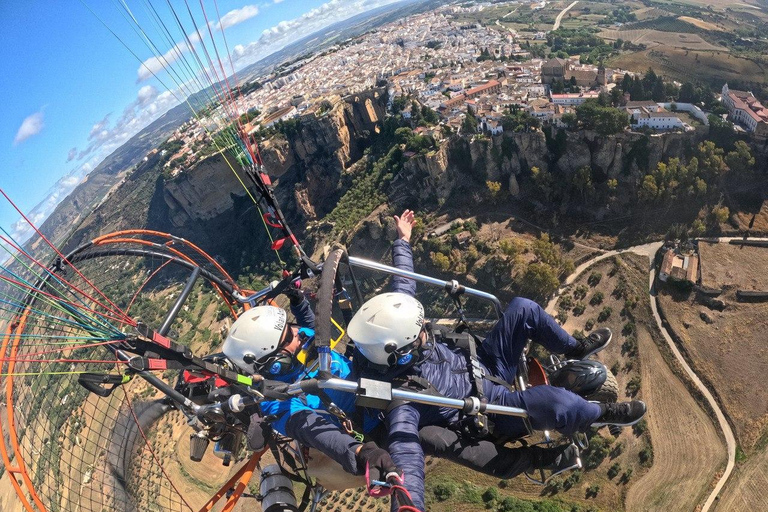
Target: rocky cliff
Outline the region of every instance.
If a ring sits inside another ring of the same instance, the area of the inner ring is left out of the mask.
[[[267,172],[277,180],[276,192],[288,215],[300,222],[321,218],[333,208],[340,194],[340,179],[343,171],[361,158],[385,112],[386,99],[383,90],[378,89],[345,98],[336,97],[331,99],[331,108],[320,114],[309,114],[290,122],[283,131],[262,145],[261,153]],[[165,184],[164,197],[173,226],[179,228],[194,222],[215,219],[231,209],[236,198],[245,196],[246,192],[223,157],[218,156],[207,159]],[[248,184],[248,178],[235,167],[242,180]]]
[[[476,136],[471,138],[455,136],[441,142],[431,151],[407,155],[384,191],[389,204],[395,207],[412,206],[427,208],[451,201],[470,207],[487,199],[486,181],[500,182],[513,200],[531,195],[530,169],[534,167],[551,172],[555,180],[569,181],[578,168],[589,167],[596,186],[615,178],[628,197],[612,205],[610,212],[582,211],[591,215],[616,215],[628,208],[630,194],[645,173],[660,161],[675,157],[685,158],[700,140],[701,135],[677,133],[650,136],[628,133],[605,137],[589,131],[571,132],[553,130],[545,132],[513,133],[494,137]],[[349,177],[365,171],[364,152],[375,140],[385,114],[386,98],[383,90],[374,90],[346,98],[335,97],[321,112],[305,115],[284,125],[274,137],[262,144],[262,157],[266,168],[275,180],[278,198],[294,230],[301,237],[306,226],[323,220],[354,181]],[[163,180],[158,169],[146,170],[146,175],[130,177],[114,194],[120,201],[107,202],[93,214],[102,221],[86,222],[89,235],[95,235],[96,226],[112,229],[147,226],[170,231],[195,241],[214,253],[242,259],[227,240],[237,239],[241,251],[263,245],[263,230],[258,226],[253,205],[235,173],[222,156],[213,156],[171,180]],[[559,204],[564,214],[570,206],[567,196]],[[245,184],[249,180],[233,162],[234,169]],[[115,209],[131,196],[130,209]],[[136,194],[138,182],[143,184],[144,192]]]
[[[503,183],[512,198],[525,192],[520,184],[529,174],[532,167],[551,172],[563,179],[568,179],[579,167],[589,167],[599,182],[615,178],[620,183],[633,183],[649,169],[670,158],[683,158],[700,139],[689,134],[673,133],[650,137],[641,134],[627,133],[606,137],[587,131],[561,133],[559,142],[540,131],[528,133],[517,133],[494,137],[476,137],[472,139],[454,137],[441,145],[438,150],[429,154],[415,156],[406,162],[403,170],[392,183],[393,198],[403,198],[409,194],[420,200],[432,198],[445,200],[458,190],[466,190],[473,185],[484,186],[487,180]]]

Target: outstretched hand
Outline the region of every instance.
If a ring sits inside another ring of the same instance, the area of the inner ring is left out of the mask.
[[[412,233],[412,230],[416,223],[414,212],[410,210],[406,209],[401,216],[394,215],[398,236],[398,238],[405,240],[406,242],[410,242],[410,238]]]

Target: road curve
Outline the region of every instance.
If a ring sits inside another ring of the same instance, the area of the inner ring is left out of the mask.
[[[577,4],[579,0],[575,0],[568,6],[561,11],[557,16],[554,24],[552,30],[554,31],[558,29],[561,23],[561,21],[564,15]]]
[[[657,301],[658,299],[654,289],[655,271],[652,266],[649,275],[649,288],[651,296],[651,307],[654,318],[667,344],[686,373],[706,399],[715,414],[726,441],[727,453],[727,464],[725,470],[702,507],[701,512],[708,512],[732,472],[735,464],[736,441],[732,430],[716,400],[709,390],[690,367],[667,330],[664,326],[658,311]]]
[[[727,453],[727,464],[725,470],[702,507],[701,512],[708,512],[733,470],[735,463],[736,440],[732,430],[715,398],[688,364],[664,325],[658,312],[657,301],[654,286],[655,275],[654,258],[657,251],[662,246],[662,242],[655,242],[631,247],[627,249],[610,251],[593,258],[578,266],[572,274],[567,277],[563,285],[547,305],[546,310],[550,315],[554,313],[557,300],[565,287],[573,283],[579,275],[595,263],[604,259],[627,252],[648,256],[650,261],[649,282],[649,290],[652,313],[657,325],[673,354],[691,380],[706,399],[715,414],[726,441]],[[705,239],[701,241],[720,242],[725,242],[744,239],[739,237],[724,237],[717,239]]]

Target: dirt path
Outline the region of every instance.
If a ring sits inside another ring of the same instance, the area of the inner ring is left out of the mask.
[[[653,295],[653,285],[655,274],[654,268],[650,264],[649,279],[649,290],[651,294],[651,307],[654,318],[665,340],[683,369],[708,402],[710,406],[714,411],[726,442],[727,458],[726,468],[701,509],[701,512],[707,512],[712,506],[728,479],[733,470],[735,463],[735,453],[736,447],[735,436],[722,411],[711,393],[687,363],[664,326],[658,313],[656,299]],[[610,251],[600,255],[580,265],[566,280],[565,285],[573,283],[578,276],[596,262],[623,252],[631,252],[648,256],[651,263],[655,254],[661,246],[662,242],[657,242],[633,247],[619,251]],[[550,313],[554,312],[561,287],[547,306],[546,310]],[[713,240],[725,242],[735,238],[724,238]],[[672,510],[683,510],[679,507],[675,506]]]
[[[557,16],[554,24],[552,30],[554,31],[558,29],[561,23],[561,21],[564,15],[578,3],[578,0],[575,0],[575,1],[561,11]]]
[[[626,500],[626,511],[639,511],[694,510],[704,497],[726,455],[726,451],[711,420],[690,394],[684,385],[670,370],[646,328],[642,325],[637,329],[642,372],[643,398],[648,406],[647,420],[654,451],[654,460],[652,468],[629,488]]]

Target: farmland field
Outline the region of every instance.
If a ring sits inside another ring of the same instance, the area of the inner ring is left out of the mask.
[[[724,82],[731,81],[762,83],[768,82],[768,71],[764,65],[748,59],[731,55],[725,51],[693,51],[676,48],[657,47],[643,51],[629,54],[624,54],[610,60],[606,65],[633,70],[644,70],[651,67],[658,73],[680,81],[700,81],[711,84],[719,90]]]
[[[704,500],[707,490],[725,461],[725,448],[712,421],[705,410],[692,397],[686,386],[667,364],[654,339],[660,336],[650,315],[647,290],[647,259],[636,255],[625,255],[613,261],[605,260],[588,269],[567,291],[572,295],[579,285],[589,287],[585,298],[580,300],[586,307],[583,313],[574,314],[575,309],[569,313],[565,326],[566,330],[584,329],[587,322],[594,321],[607,307],[613,310],[608,319],[598,323],[612,328],[615,338],[606,350],[597,357],[614,370],[618,367],[617,379],[620,389],[630,389],[634,380],[639,378],[640,386],[638,397],[646,401],[649,411],[646,419],[653,449],[653,464],[646,473],[641,472],[637,479],[618,489],[622,497],[624,510],[692,510]],[[639,301],[630,314],[620,314],[627,297]],[[590,285],[589,281],[593,274],[602,276],[596,285]],[[630,355],[632,339],[636,342],[635,355]],[[609,486],[603,485],[604,492],[611,490]],[[601,294],[602,300],[598,301],[595,297]]]
[[[710,288],[735,287],[746,290],[768,290],[768,275],[765,271],[768,266],[768,251],[764,248],[700,242],[699,248],[703,264],[701,268],[703,285]]]
[[[643,397],[649,408],[648,420],[654,449],[654,464],[648,473],[643,476],[628,490],[626,511],[677,510],[694,510],[706,497],[706,491],[726,459],[725,447],[709,417],[695,401],[686,388],[667,366],[646,328],[640,328],[638,337],[641,357],[642,381],[651,384],[645,388]]]
[[[649,29],[638,29],[634,30],[604,30],[597,34],[602,38],[612,41],[619,39],[632,42],[634,44],[644,44],[649,48],[653,48],[659,46],[667,48],[678,48],[690,50],[726,50],[725,48],[714,45],[706,41],[697,34],[667,32]]]
[[[725,512],[735,510],[762,510],[765,505],[765,490],[768,486],[768,449],[763,448],[761,452],[755,454],[736,469],[721,495],[714,510]]]
[[[687,16],[682,16],[677,19],[689,23],[697,27],[705,30],[718,31],[722,31],[722,28],[712,23],[708,22],[695,18]]]
[[[660,303],[672,329],[682,341],[682,346],[687,352],[696,372],[709,383],[734,427],[739,443],[747,454],[756,448],[757,443],[768,427],[768,389],[755,383],[760,381],[768,369],[768,351],[763,334],[768,330],[768,304],[740,303],[735,300],[735,287],[743,286],[748,287],[755,274],[750,273],[751,264],[744,264],[745,259],[734,261],[732,253],[734,248],[725,244],[719,244],[704,248],[702,255],[702,266],[705,278],[712,282],[731,285],[718,298],[725,302],[725,310],[711,309],[698,302],[695,293],[690,294],[663,289],[659,293]],[[730,270],[722,270],[729,275],[713,281],[708,272],[716,272],[718,262],[731,261]]]

